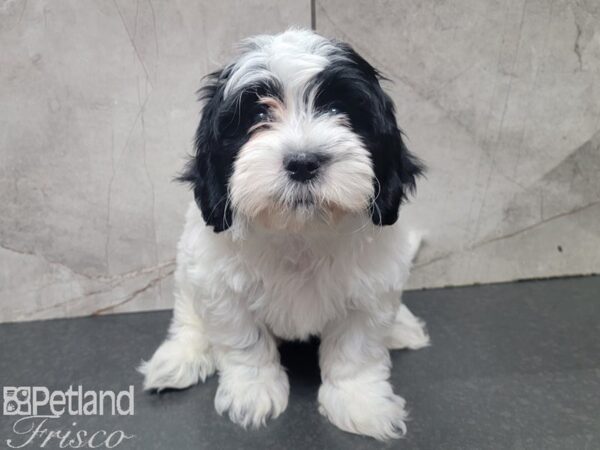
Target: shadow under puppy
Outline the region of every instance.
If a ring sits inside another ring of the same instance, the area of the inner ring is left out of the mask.
[[[195,198],[187,213],[185,229],[178,245],[174,314],[167,338],[142,368],[145,389],[185,388],[219,371],[219,383],[214,408],[242,426],[259,426],[286,409],[289,391],[288,378],[280,363],[276,340],[304,340],[317,335],[321,340],[319,359],[323,382],[318,393],[319,411],[340,429],[381,439],[397,438],[406,432],[405,400],[394,394],[388,379],[390,374],[390,348],[420,348],[430,342],[422,324],[399,299],[421,236],[397,224],[399,206],[415,186],[415,179],[423,170],[418,160],[406,149],[396,122],[393,103],[381,87],[379,73],[347,44],[322,37],[310,31],[293,29],[277,35],[255,37],[242,42],[239,56],[223,69],[210,75],[201,91],[203,110],[195,141],[196,152],[181,178],[192,184]]]

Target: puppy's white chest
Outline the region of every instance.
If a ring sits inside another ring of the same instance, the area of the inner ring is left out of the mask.
[[[317,238],[298,235],[265,236],[257,233],[249,235],[241,244],[224,247],[215,247],[214,251],[205,251],[210,247],[203,247],[206,255],[213,257],[219,264],[205,262],[210,272],[230,286],[231,290],[237,294],[242,305],[253,315],[257,322],[265,324],[277,336],[287,339],[305,339],[312,335],[319,335],[328,323],[345,316],[350,309],[366,310],[375,313],[384,306],[382,300],[387,294],[400,291],[408,274],[410,260],[403,257],[401,240],[392,239],[393,230],[378,231],[377,239],[368,233],[344,233]],[[208,285],[217,286],[218,282],[213,282]]]
[[[256,290],[256,294],[250,301],[249,306],[259,320],[265,323],[275,335],[287,339],[304,339],[320,333],[327,322],[342,314],[346,307],[348,289],[345,282],[336,274],[336,264],[331,256],[316,257],[308,253],[299,253],[289,257],[282,257],[278,263],[274,260],[255,267],[259,286]]]

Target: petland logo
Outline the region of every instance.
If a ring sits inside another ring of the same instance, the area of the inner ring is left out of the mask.
[[[69,429],[56,429],[57,421],[63,416],[134,415],[134,387],[116,393],[110,390],[104,391],[83,390],[83,386],[71,387],[65,391],[51,391],[45,386],[24,386],[14,387],[4,386],[3,391],[3,416],[17,416],[11,431],[17,436],[4,440],[9,448],[44,447],[75,448],[115,448],[123,442],[136,437],[121,430],[108,431],[100,429],[90,432],[84,429],[77,429],[77,422],[73,420],[69,424]]]

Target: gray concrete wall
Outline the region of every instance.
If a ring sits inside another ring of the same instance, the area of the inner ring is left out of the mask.
[[[199,109],[194,96],[201,76],[225,62],[234,42],[250,34],[280,31],[291,25],[310,26],[310,2],[289,0],[203,1],[71,1],[13,0],[0,5],[0,321],[32,319],[163,308],[170,307],[175,248],[190,193],[171,181],[190,149]],[[404,219],[429,230],[428,242],[420,255],[411,281],[412,288],[492,282],[535,277],[600,272],[600,5],[594,0],[574,2],[537,0],[422,2],[317,0],[315,15],[318,32],[348,41],[395,82],[387,86],[397,103],[399,121],[409,138],[409,145],[431,167],[414,202],[401,213]]]

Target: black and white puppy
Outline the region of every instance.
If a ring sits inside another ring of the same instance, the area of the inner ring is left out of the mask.
[[[181,178],[193,185],[195,201],[188,210],[185,228],[178,247],[174,316],[167,338],[150,360],[142,365],[146,389],[185,388],[219,371],[219,385],[215,400],[216,410],[242,426],[258,426],[281,414],[287,406],[289,389],[287,374],[280,364],[277,343],[279,339],[300,340],[319,335],[322,382],[318,397],[320,412],[341,429],[382,439],[401,436],[406,430],[405,400],[394,394],[388,379],[390,374],[390,348],[419,348],[429,343],[423,324],[401,303],[400,296],[421,238],[416,232],[408,232],[396,223],[400,205],[414,187],[422,168],[403,143],[390,97],[381,89],[378,72],[349,46],[306,30],[291,30],[272,36],[259,36],[244,41],[238,58],[223,69],[210,75],[201,91],[204,102],[202,118],[196,134],[196,153]]]

